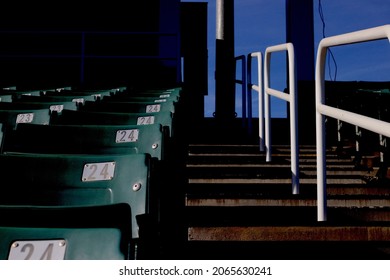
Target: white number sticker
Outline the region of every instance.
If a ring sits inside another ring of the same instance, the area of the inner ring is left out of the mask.
[[[79,103],[84,103],[84,98],[76,98],[72,100],[72,102]]]
[[[138,117],[137,121],[137,125],[149,125],[154,124],[154,116],[146,116],[144,117]]]
[[[16,123],[30,123],[32,122],[34,117],[34,113],[28,113],[24,114],[18,114],[16,119]]]
[[[116,143],[122,143],[133,142],[137,142],[138,140],[139,134],[139,130],[137,129],[133,129],[131,130],[118,130],[116,133]]]
[[[60,111],[61,113],[63,109],[63,105],[52,105],[50,106],[50,110],[51,112],[55,111],[60,113]]]
[[[100,98],[101,98],[101,94],[94,94],[92,95],[96,101],[97,100]]]
[[[157,99],[153,101],[156,103],[162,103],[168,101],[165,99]]]
[[[62,239],[58,240],[44,240],[14,241],[11,246],[8,258],[10,260],[63,260],[65,255],[66,247],[66,241]]]
[[[160,109],[161,105],[160,104],[157,104],[153,105],[147,105],[146,108],[146,113],[160,112]]]
[[[99,181],[112,180],[114,176],[115,166],[115,162],[106,162],[102,163],[89,163],[84,165],[82,177],[82,181],[84,182],[95,181]]]
[[[169,98],[170,96],[170,94],[163,94],[165,95],[161,95],[158,97],[163,98]]]

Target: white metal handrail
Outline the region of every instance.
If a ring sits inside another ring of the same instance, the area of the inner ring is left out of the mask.
[[[248,53],[247,62],[247,84],[248,88],[247,89],[248,95],[252,96],[251,95],[252,90],[258,92],[258,108],[259,122],[258,126],[259,132],[258,130],[259,138],[259,147],[260,151],[265,151],[264,138],[264,99],[263,86],[262,59],[262,52],[254,52],[249,54]],[[252,59],[257,58],[257,67],[258,81],[257,85],[252,83]],[[252,104],[248,102],[250,107],[248,109],[252,107]]]
[[[338,46],[388,38],[390,42],[390,25],[386,25],[377,27],[339,35],[322,39],[318,48],[316,66],[316,117],[316,134],[317,156],[317,217],[318,221],[327,221],[327,216],[326,209],[327,209],[326,186],[326,165],[325,128],[325,116],[331,117],[360,127],[385,136],[390,137],[390,123],[348,111],[325,105],[325,68],[327,49],[332,46]]]
[[[299,158],[298,137],[297,100],[295,57],[293,43],[287,43],[269,47],[266,49],[265,56],[265,70],[264,72],[265,76],[264,80],[265,102],[265,138],[266,160],[268,162],[272,161],[271,138],[271,124],[270,95],[271,95],[284,100],[290,103],[290,135],[291,157],[292,185],[292,194],[299,194]],[[288,74],[289,94],[270,88],[270,76],[271,54],[280,51],[287,51],[288,55]]]

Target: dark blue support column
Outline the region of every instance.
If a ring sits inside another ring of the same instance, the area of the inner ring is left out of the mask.
[[[315,143],[315,89],[314,85],[315,69],[315,57],[314,34],[313,0],[286,0],[286,42],[291,42],[294,46],[297,71],[298,107],[298,120],[300,129],[299,136],[299,143],[305,144]]]
[[[313,9],[313,0],[286,0],[286,41],[294,44],[294,46],[297,64],[297,81],[314,81],[314,62],[315,58],[314,51],[314,32]]]
[[[215,102],[216,104],[215,117],[219,120],[221,124],[229,124],[234,117],[235,119],[235,64],[234,41],[234,0],[216,0],[216,53],[215,92],[216,98]]]

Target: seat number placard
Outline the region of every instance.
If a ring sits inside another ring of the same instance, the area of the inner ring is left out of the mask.
[[[115,162],[104,162],[102,163],[88,163],[84,165],[82,176],[82,182],[99,181],[112,180],[114,176],[115,166]]]
[[[51,112],[55,111],[59,113],[62,112],[64,106],[62,105],[52,105],[50,106],[50,110]]]
[[[18,114],[16,119],[16,123],[30,123],[32,122],[34,117],[34,113],[26,113],[22,114]]]
[[[139,130],[137,129],[133,129],[129,130],[118,130],[116,133],[116,143],[122,143],[133,142],[137,142],[139,137]]]
[[[137,121],[137,125],[149,125],[154,124],[154,116],[146,116],[144,117],[138,117]]]
[[[8,259],[11,260],[63,260],[65,256],[66,246],[66,241],[63,239],[59,239],[57,240],[31,240],[15,241],[11,244]]]
[[[153,104],[155,105],[147,105],[146,108],[146,113],[160,112],[160,106],[162,105],[158,104]]]

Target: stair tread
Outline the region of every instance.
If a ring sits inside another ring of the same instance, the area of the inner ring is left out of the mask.
[[[188,230],[188,240],[226,241],[301,241],[377,241],[388,241],[390,238],[390,226],[385,227],[373,224],[375,225],[357,225],[353,226],[349,225],[327,226],[320,225],[296,226],[265,226],[243,227],[190,227]]]
[[[326,150],[327,173],[327,191],[328,221],[324,222],[317,222],[317,161],[315,145],[303,145],[299,146],[300,188],[300,195],[293,195],[291,188],[291,164],[290,147],[286,145],[273,145],[272,162],[266,162],[265,152],[260,152],[257,144],[217,144],[199,143],[189,145],[185,164],[186,170],[185,206],[187,218],[188,241],[197,243],[202,241],[229,242],[243,241],[248,242],[290,242],[351,242],[380,242],[390,240],[390,184],[372,185],[364,178],[375,175],[375,168],[357,168],[351,156],[338,154],[334,146]]]

